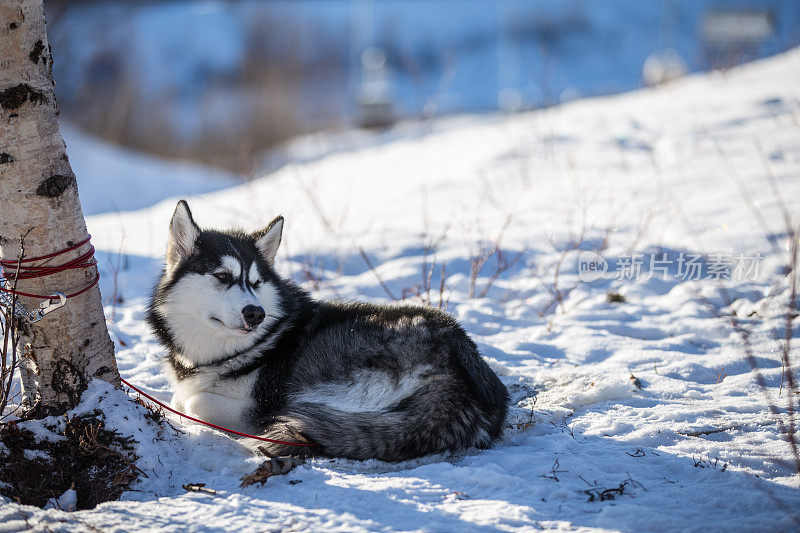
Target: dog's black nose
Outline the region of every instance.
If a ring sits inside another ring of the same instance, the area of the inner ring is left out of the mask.
[[[262,307],[253,305],[246,305],[242,310],[242,314],[247,325],[254,327],[260,324],[264,320],[265,316],[265,311]]]

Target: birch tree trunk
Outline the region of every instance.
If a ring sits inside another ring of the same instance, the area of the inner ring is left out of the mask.
[[[48,43],[42,0],[0,0],[0,257],[10,260],[18,259],[20,251],[20,237],[24,235],[25,257],[35,257],[61,250],[88,237],[78,194],[76,179],[70,167],[58,121],[58,110],[53,89],[52,60]],[[77,404],[90,379],[99,378],[119,384],[119,375],[105,321],[99,287],[95,287],[84,293],[68,299],[66,305],[33,324],[21,319],[19,350],[24,405],[28,418],[63,413]],[[34,294],[71,293],[85,287],[97,274],[96,266],[88,269],[74,269],[38,279],[20,280],[16,289]],[[77,257],[88,249],[87,245],[49,261],[49,265],[60,264]],[[19,300],[30,309],[37,309],[40,300],[20,296]]]

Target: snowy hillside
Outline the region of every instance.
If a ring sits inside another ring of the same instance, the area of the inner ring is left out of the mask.
[[[170,419],[175,427],[155,428],[123,393],[94,384],[80,409],[90,410],[99,404],[108,414],[108,425],[138,439],[139,466],[147,475],[121,500],[76,513],[0,504],[0,531],[45,527],[52,531],[157,529],[209,531],[316,530],[528,531],[547,528],[621,530],[793,530],[800,520],[800,482],[789,447],[756,384],[738,334],[723,315],[734,312],[749,329],[754,354],[782,420],[786,417],[779,348],[789,284],[781,275],[788,251],[779,197],[797,217],[800,202],[800,49],[722,74],[698,75],[662,88],[582,101],[526,114],[450,118],[427,125],[405,124],[388,136],[365,139],[362,147],[287,166],[254,182],[218,190],[218,182],[182,180],[150,208],[109,212],[101,195],[82,189],[89,227],[102,264],[102,292],[122,376],[164,401],[172,394],[158,363],[163,351],[142,321],[148,293],[161,267],[168,222],[183,186],[199,225],[257,229],[281,212],[287,220],[277,268],[318,296],[384,301],[391,297],[442,305],[460,320],[512,393],[513,405],[503,440],[493,449],[399,463],[318,459],[261,486],[238,489],[239,478],[261,463],[240,444],[209,429]],[[67,139],[72,161],[88,160],[99,146]],[[75,165],[80,180],[91,182],[106,173],[105,165]],[[108,163],[133,176],[138,160],[127,156]],[[186,483],[205,483],[215,494],[184,491]],[[112,190],[132,184],[112,177],[106,182]],[[153,194],[154,181],[146,181],[140,192]]]
[[[70,126],[64,126],[62,132],[68,147],[70,162],[76,175],[81,176],[79,191],[85,216],[138,209],[152,205],[162,199],[191,191],[195,193],[209,192],[232,186],[240,180],[235,176],[187,162],[163,161],[150,156],[131,152],[95,139]]]

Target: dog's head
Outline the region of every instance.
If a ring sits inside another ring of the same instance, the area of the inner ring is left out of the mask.
[[[280,281],[273,268],[275,256],[282,237],[283,217],[276,217],[267,227],[252,234],[237,230],[229,231],[202,230],[194,221],[187,202],[180,200],[171,220],[164,273],[154,292],[147,319],[163,343],[175,349],[190,364],[206,364],[247,349],[256,343],[281,314]]]

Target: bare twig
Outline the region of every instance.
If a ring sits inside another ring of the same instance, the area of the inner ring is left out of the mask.
[[[793,333],[793,322],[797,315],[798,248],[800,244],[800,228],[795,228],[792,237],[788,270],[791,278],[790,285],[790,298],[786,305],[785,330],[782,345],[781,359],[784,369],[782,376],[786,378],[787,384],[787,404],[788,432],[787,436],[793,449],[798,475],[800,475],[800,457],[795,431],[795,409],[796,403],[795,399],[797,392],[792,364],[790,359],[791,345]]]
[[[589,234],[597,229],[597,225],[594,221],[591,225],[588,220],[588,209],[594,198],[588,199],[584,193],[578,204],[581,210],[580,228],[577,233],[570,230],[565,244],[557,243],[555,237],[547,235],[548,240],[555,251],[559,252],[559,256],[553,268],[553,280],[545,285],[551,297],[539,311],[539,316],[543,317],[553,309],[562,304],[574,289],[578,287],[579,283],[567,288],[562,288],[560,281],[561,272],[566,259],[572,254],[580,250],[587,249],[587,241]],[[606,224],[600,242],[589,249],[599,254],[606,250],[610,243],[610,237],[613,230],[615,217],[619,214],[612,214],[610,221]]]
[[[705,298],[706,305],[716,314],[730,321],[731,326],[739,335],[742,340],[743,351],[770,413],[778,427],[779,431],[786,439],[789,444],[793,457],[795,470],[800,476],[800,448],[795,431],[796,427],[795,414],[797,410],[796,401],[796,381],[790,357],[790,353],[794,319],[797,315],[798,242],[800,241],[800,230],[789,227],[788,231],[791,236],[791,248],[787,271],[791,279],[790,284],[790,298],[786,305],[786,323],[784,337],[781,344],[782,380],[786,378],[788,391],[787,398],[786,419],[785,423],[779,409],[773,401],[755,356],[750,338],[751,332],[733,312],[727,316],[722,315],[713,303]],[[732,304],[732,300],[722,283],[718,280],[720,294],[727,308]]]
[[[360,246],[356,246],[356,248],[359,253],[364,260],[370,270],[376,278],[382,288],[389,298],[393,300],[399,300],[390,289],[378,272],[376,268],[370,260],[364,250]]]
[[[515,265],[522,257],[525,251],[521,251],[515,254],[511,259],[507,259],[499,247],[495,252],[497,264],[495,270],[488,279],[478,297],[479,298],[485,297],[495,281],[504,273]]]
[[[294,457],[271,457],[264,462],[250,474],[243,476],[241,479],[240,487],[247,487],[256,483],[264,483],[270,477],[277,475],[284,475],[305,462],[304,458]]]
[[[583,491],[588,497],[588,502],[597,501],[601,501],[614,500],[617,496],[626,495],[633,495],[626,490],[630,487],[637,488],[647,491],[647,490],[641,483],[636,481],[631,478],[630,474],[628,474],[628,478],[622,481],[617,487],[607,488],[594,487]]]
[[[469,296],[470,300],[476,297],[476,289],[477,281],[487,261],[493,257],[496,257],[496,267],[494,272],[489,278],[481,291],[478,295],[479,299],[485,297],[493,284],[501,274],[514,266],[522,256],[523,252],[517,253],[513,259],[506,259],[501,249],[501,242],[504,235],[513,220],[513,215],[508,215],[504,223],[495,238],[490,241],[483,241],[478,243],[478,247],[471,253],[470,262],[470,275]]]
[[[557,474],[562,473],[569,472],[560,468],[560,464],[557,458],[552,466],[549,474],[544,474],[540,476],[548,479],[552,479],[557,482],[561,482]]]
[[[774,197],[781,211],[784,220],[784,224],[787,229],[793,227],[792,218],[778,186],[776,178],[760,141],[757,138],[755,142],[756,149],[759,154],[763,169],[771,188]]]
[[[192,492],[198,492],[205,493],[213,495],[217,495],[217,491],[213,489],[207,488],[205,483],[190,483],[182,485],[182,488],[187,491]]]
[[[300,183],[301,187],[313,209],[323,226],[331,235],[338,236],[339,234],[330,219],[324,211],[314,190],[298,175],[298,182]]]
[[[774,252],[779,255],[781,251],[776,238],[770,229],[759,207],[757,202],[753,201],[752,195],[746,189],[744,183],[734,167],[719,141],[716,137],[707,132],[707,135],[711,140],[718,153],[723,160],[727,168],[729,175],[736,185],[744,201],[750,209],[753,216],[761,228],[764,236],[771,246]]]
[[[587,226],[587,206],[584,205],[582,211],[582,221],[580,230],[577,236],[570,235],[566,245],[562,248],[555,266],[552,283],[548,288],[552,295],[551,299],[539,312],[540,317],[544,316],[552,307],[561,304],[572,289],[562,291],[559,286],[559,277],[564,262],[569,255],[580,248],[583,244],[589,229]],[[560,248],[553,238],[548,238],[552,246],[557,250]]]
[[[439,294],[438,307],[441,309],[446,309],[449,302],[449,296],[447,300],[444,300],[444,295],[446,280],[447,279],[446,272],[446,262],[443,262],[441,267],[440,280]]]
[[[4,413],[6,408],[11,400],[11,388],[14,381],[14,375],[18,365],[17,354],[18,328],[19,324],[16,314],[17,297],[16,292],[20,268],[15,268],[12,288],[10,309],[4,310],[3,343],[0,373],[0,421],[5,417]],[[20,250],[17,260],[17,266],[21,265],[25,254],[25,239],[32,228],[20,237]],[[8,353],[9,347],[11,352],[10,361]]]
[[[111,297],[112,307],[110,322],[114,323],[116,317],[117,305],[123,301],[119,294],[119,273],[121,269],[124,255],[124,235],[123,235],[112,272],[113,288]]]
[[[797,392],[795,375],[790,355],[794,320],[797,316],[797,286],[800,246],[800,228],[794,223],[761,146],[757,141],[756,147],[761,157],[765,173],[773,194],[782,214],[786,233],[789,240],[789,255],[785,271],[790,283],[789,298],[785,305],[785,322],[784,335],[781,341],[781,359],[782,369],[779,397],[782,391],[784,379],[787,384],[787,404],[785,421],[771,396],[754,354],[750,338],[751,332],[732,311],[726,318],[742,340],[743,351],[770,413],[782,434],[789,444],[793,458],[795,471],[800,477],[800,444],[797,439],[796,432]],[[726,154],[717,140],[711,137],[716,147],[726,164],[745,202],[751,209],[754,217],[761,227],[763,235],[777,255],[783,255],[777,240],[769,229],[763,216],[728,159]],[[732,301],[720,279],[718,281],[720,294],[727,308],[731,305]],[[717,314],[721,314],[711,302],[707,301],[707,305]],[[774,296],[779,291],[771,292],[767,298]]]

